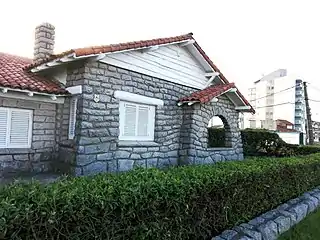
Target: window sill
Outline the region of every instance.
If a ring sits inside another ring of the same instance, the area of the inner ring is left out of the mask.
[[[160,146],[160,144],[152,141],[126,141],[122,140],[118,142],[118,146],[121,147],[153,147]]]

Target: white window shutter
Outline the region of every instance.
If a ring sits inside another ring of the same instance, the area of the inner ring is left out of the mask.
[[[149,135],[148,132],[149,112],[149,106],[138,106],[138,117],[137,132],[137,136],[147,136]]]
[[[5,148],[6,146],[7,138],[8,120],[8,110],[6,109],[0,108],[0,148]]]
[[[77,104],[77,97],[72,97],[70,101],[70,107],[69,124],[69,131],[68,135],[69,139],[73,139],[75,135],[76,120]]]
[[[155,106],[152,106],[127,102],[120,101],[119,108],[119,115],[120,119],[119,129],[120,131],[119,140],[146,141],[153,141],[154,139],[155,112]]]
[[[135,136],[136,134],[137,116],[137,105],[135,104],[125,103],[124,106],[125,110],[124,111],[124,124],[123,135],[126,136]]]
[[[32,117],[32,111],[24,110],[18,110],[12,109],[10,110],[11,114],[11,121],[9,135],[8,147],[18,147],[25,148],[30,147],[31,143]]]

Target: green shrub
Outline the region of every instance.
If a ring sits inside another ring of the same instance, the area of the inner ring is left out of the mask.
[[[289,156],[293,155],[293,151],[291,151],[286,147],[286,143],[281,139],[277,133],[273,132],[263,129],[246,129],[241,131],[241,134],[243,143],[244,155],[249,156]]]
[[[215,128],[211,127],[209,128],[208,129],[208,147],[224,147],[226,146],[225,141],[226,141],[225,136],[225,129],[223,128]]]
[[[278,157],[307,155],[316,153],[320,152],[320,146],[301,146],[297,145],[289,144],[282,140],[277,133],[273,132],[263,129],[246,129],[241,131],[241,134],[243,142],[244,156],[273,156]]]
[[[116,175],[108,174],[64,180],[47,186],[42,186],[35,183],[27,185],[20,185],[16,184],[6,187],[0,191],[0,235],[6,239],[79,239],[83,240],[96,239],[208,239],[225,229],[250,219],[286,201],[314,188],[320,184],[320,153],[301,158],[257,158],[245,161],[239,161],[220,163],[213,165],[175,167],[165,171],[154,169],[139,169],[126,173]]]

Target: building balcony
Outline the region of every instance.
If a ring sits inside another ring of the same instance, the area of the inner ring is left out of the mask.
[[[295,110],[302,111],[304,110],[304,106],[301,104],[296,104],[295,106]]]
[[[304,117],[304,114],[301,112],[303,111],[295,113],[295,118],[300,118]]]
[[[299,90],[296,90],[295,93],[296,97],[302,97],[303,95],[303,91]]]

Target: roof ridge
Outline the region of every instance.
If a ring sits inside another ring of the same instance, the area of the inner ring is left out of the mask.
[[[25,68],[27,70],[57,58],[63,57],[73,53],[77,56],[82,56],[94,54],[98,54],[106,52],[113,52],[138,48],[150,47],[156,45],[161,45],[169,43],[178,42],[190,39],[193,39],[193,33],[189,31],[189,33],[172,37],[156,38],[151,39],[147,40],[142,40],[130,41],[118,43],[114,43],[102,45],[97,45],[78,48],[73,48],[51,56],[43,60],[36,63],[31,64]]]

